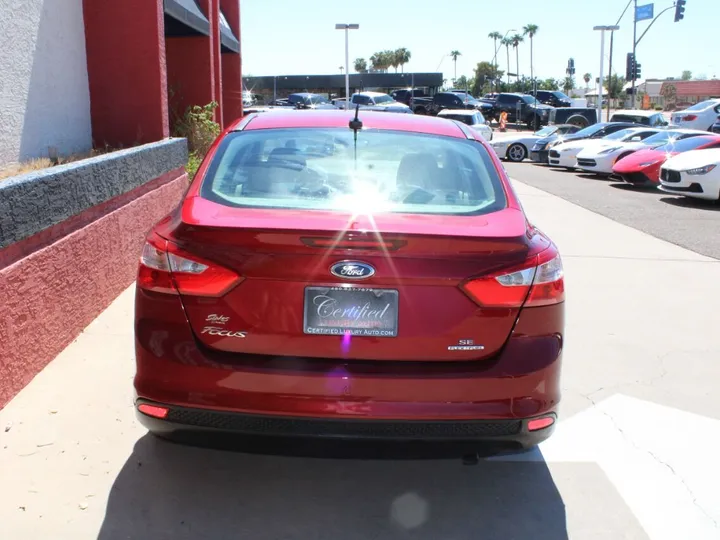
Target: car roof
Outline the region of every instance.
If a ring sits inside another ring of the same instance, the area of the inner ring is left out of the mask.
[[[354,95],[361,95],[373,97],[376,96],[382,96],[387,95],[387,94],[380,92],[375,92],[370,91],[366,92],[359,92]]]
[[[266,129],[301,128],[347,128],[350,120],[354,117],[355,111],[338,110],[278,111],[272,114],[249,115],[230,127],[230,131]],[[374,129],[404,131],[452,137],[466,139],[467,136],[460,126],[446,120],[423,115],[391,114],[385,112],[361,111],[358,118],[363,122],[363,129]]]
[[[648,117],[657,114],[661,114],[661,111],[649,110],[651,111],[641,110],[616,110],[613,114],[613,116],[618,115],[622,115],[643,116]]]

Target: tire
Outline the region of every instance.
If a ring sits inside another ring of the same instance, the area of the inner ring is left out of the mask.
[[[414,112],[415,114],[420,115],[426,115],[427,113],[426,109],[423,107],[417,107]]]
[[[506,155],[507,159],[512,162],[521,162],[526,159],[528,155],[527,148],[523,145],[519,143],[512,144],[507,150]]]
[[[588,127],[589,122],[586,118],[581,115],[573,115],[565,122],[582,128]]]

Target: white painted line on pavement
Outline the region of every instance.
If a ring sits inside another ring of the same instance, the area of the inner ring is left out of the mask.
[[[622,395],[616,394],[595,406],[559,423],[555,434],[536,451],[523,455],[500,456],[492,459],[510,461],[543,460],[549,463],[574,462],[594,462],[600,466],[652,540],[717,540],[720,536],[720,469],[717,458],[717,449],[720,445],[720,420],[714,419]]]

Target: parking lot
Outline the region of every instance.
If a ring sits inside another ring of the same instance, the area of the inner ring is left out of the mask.
[[[714,452],[720,442],[720,403],[715,392],[720,375],[715,302],[707,300],[720,297],[719,261],[660,239],[631,225],[656,212],[694,213],[675,239],[677,244],[701,243],[714,250],[710,231],[718,212],[669,204],[652,193],[630,193],[598,181],[527,164],[507,165],[529,217],[556,240],[564,258],[568,296],[561,419],[555,436],[531,453],[482,459],[476,466],[463,466],[459,449],[418,447],[410,449],[375,445],[311,446],[282,441],[269,446],[245,445],[242,452],[178,446],[150,437],[134,420],[132,403],[133,349],[133,288],[129,289],[0,413],[0,537],[68,540],[278,538],[355,539],[439,538],[598,539],[717,539],[720,528],[720,476]],[[647,217],[648,227],[663,220]],[[277,455],[257,455],[261,449]]]
[[[533,163],[528,160],[522,163],[504,162],[510,176],[524,183],[560,197],[589,210],[677,245],[714,258],[720,258],[720,204],[668,194],[653,188],[636,187],[618,181],[579,171],[571,171]],[[495,131],[495,137],[500,138],[512,135],[512,130],[505,133]]]

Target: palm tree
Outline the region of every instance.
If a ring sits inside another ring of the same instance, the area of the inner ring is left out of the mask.
[[[533,24],[529,24],[523,27],[523,35],[527,35],[530,40],[530,50],[531,56],[530,60],[531,76],[531,83],[535,84],[534,83],[534,78],[533,55],[533,38],[537,33],[539,29],[538,25]]]
[[[525,40],[520,34],[515,34],[511,39],[513,48],[515,48],[516,52],[516,80],[519,80],[519,44]]]
[[[585,73],[583,76],[583,80],[584,80],[586,85],[586,89],[589,88],[589,83],[591,79],[591,74],[589,73]]]
[[[399,65],[400,64],[398,55],[396,50],[386,50],[384,52],[388,59],[388,65],[393,67],[396,73]]]
[[[571,76],[566,76],[563,81],[563,88],[566,94],[570,94],[568,93],[575,88],[575,81],[573,77]],[[599,99],[603,99],[601,95]]]
[[[455,80],[457,79],[457,59],[462,53],[456,50],[453,50],[450,54],[450,55],[453,59],[454,65],[454,75],[453,84],[455,84]]]
[[[506,46],[507,60],[507,83],[509,86],[510,82],[510,78],[509,51],[509,47],[513,44],[513,40],[511,38],[503,37],[500,44]]]
[[[354,70],[359,73],[363,73],[367,71],[367,63],[365,59],[363,58],[357,58],[354,62]]]
[[[496,72],[498,67],[497,60],[497,52],[498,48],[497,45],[497,41],[503,38],[502,34],[496,31],[495,31],[488,34],[488,38],[493,39],[494,44],[493,47],[494,54],[493,57],[493,66]],[[492,84],[491,87],[492,89]]]
[[[410,61],[411,53],[408,49],[403,47],[396,50],[395,53],[397,56],[397,60],[402,72],[404,72],[403,66]]]

